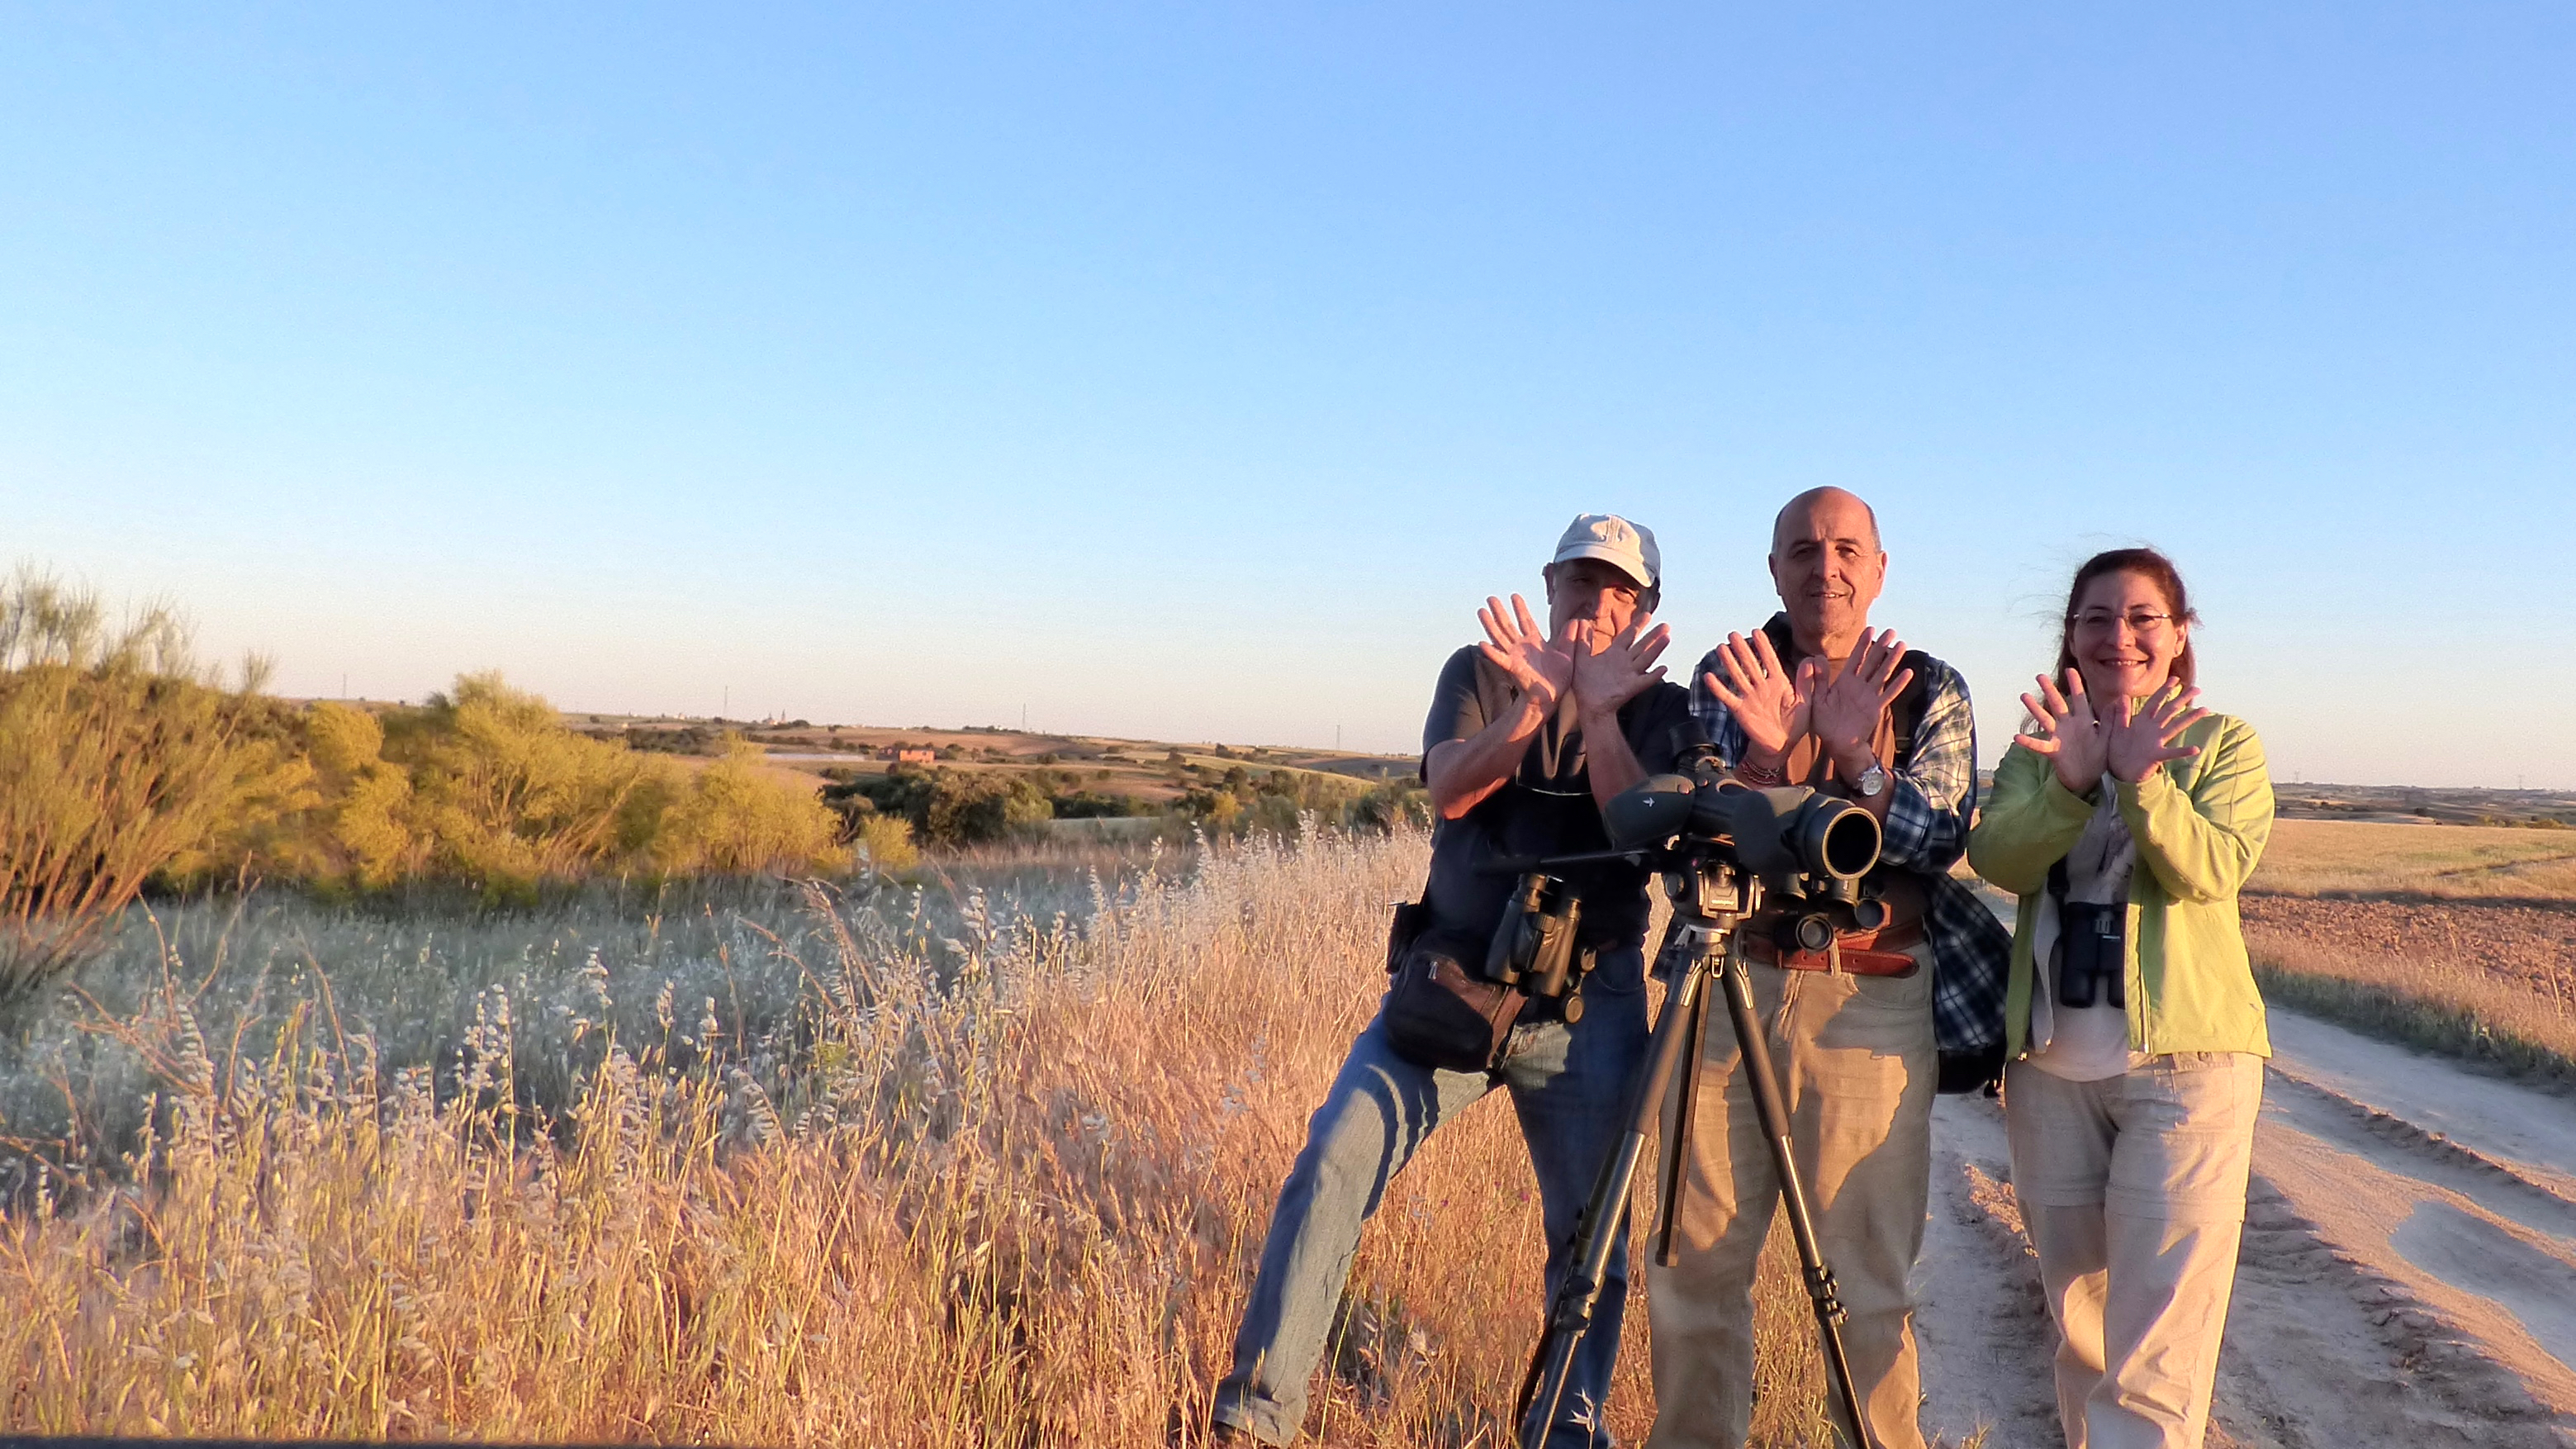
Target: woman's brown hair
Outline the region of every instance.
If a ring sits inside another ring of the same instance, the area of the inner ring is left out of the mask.
[[[2100,552],[2085,562],[2075,574],[2061,622],[2061,644],[2055,673],[2062,679],[2066,670],[2077,667],[2071,644],[2075,615],[2090,584],[2104,575],[2127,572],[2141,575],[2158,587],[2176,628],[2198,624],[2198,616],[2190,607],[2185,586],[2170,558],[2151,548],[2138,547]],[[2171,676],[2187,686],[2196,683],[2195,648],[2186,634],[2184,646],[2171,666]]]

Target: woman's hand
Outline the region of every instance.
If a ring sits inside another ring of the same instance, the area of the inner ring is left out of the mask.
[[[2210,713],[2198,705],[2199,690],[2170,681],[2133,711],[2127,699],[2116,701],[2104,726],[2107,767],[2116,779],[2133,784],[2160,769],[2168,761],[2191,758],[2200,752],[2197,746],[2177,746],[2173,742],[2183,731]]]
[[[1536,718],[1543,721],[1553,714],[1572,683],[1575,668],[1574,645],[1565,631],[1551,639],[1540,628],[1521,595],[1513,595],[1509,613],[1500,599],[1490,597],[1478,614],[1489,640],[1478,646],[1484,657],[1503,670],[1522,690],[1524,701],[1536,711]]]
[[[2037,694],[2023,693],[2021,701],[2038,726],[2035,732],[2017,734],[2015,740],[2029,751],[2052,758],[2058,781],[2069,791],[2080,796],[2091,796],[2107,766],[2109,738],[2107,729],[2096,716],[2077,668],[2066,669],[2064,692],[2045,675],[2036,676]]]
[[[1717,651],[1727,680],[1722,682],[1716,672],[1704,672],[1702,682],[1716,699],[1726,706],[1745,732],[1750,752],[1760,763],[1776,767],[1796,741],[1810,731],[1810,692],[1782,665],[1767,635],[1757,631],[1750,644],[1742,634],[1730,634]]]

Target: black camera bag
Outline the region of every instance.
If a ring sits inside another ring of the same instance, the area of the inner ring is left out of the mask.
[[[1472,962],[1482,958],[1482,945],[1428,930],[1430,912],[1426,903],[1398,904],[1390,933],[1388,963],[1391,978],[1382,1013],[1390,1042],[1399,1054],[1418,1065],[1457,1071],[1489,1071],[1498,1063],[1510,1032],[1528,998],[1520,989],[1489,981]]]

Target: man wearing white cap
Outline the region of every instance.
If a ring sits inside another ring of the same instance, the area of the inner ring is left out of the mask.
[[[1562,872],[1582,900],[1575,946],[1594,963],[1577,996],[1581,1009],[1539,996],[1522,1005],[1484,1071],[1426,1065],[1401,1047],[1384,1008],[1356,1040],[1282,1189],[1232,1360],[1212,1406],[1217,1438],[1286,1444],[1301,1428],[1309,1387],[1362,1230],[1393,1177],[1432,1130],[1499,1086],[1510,1091],[1542,1194],[1550,1294],[1564,1271],[1573,1228],[1608,1148],[1622,1133],[1621,1097],[1647,1036],[1642,945],[1648,917],[1647,872],[1618,862]],[[1499,858],[1607,850],[1600,806],[1650,774],[1670,771],[1701,737],[1685,689],[1661,680],[1668,630],[1650,619],[1660,588],[1660,559],[1651,533],[1615,515],[1582,515],[1566,530],[1544,575],[1549,624],[1542,632],[1522,598],[1488,599],[1479,616],[1487,640],[1453,653],[1440,676],[1425,733],[1423,775],[1437,816],[1428,886],[1414,917],[1420,940],[1461,962],[1481,963],[1513,892],[1514,875],[1484,869]],[[1610,1383],[1626,1297],[1624,1227],[1548,1444],[1557,1449],[1610,1445],[1600,1409]]]

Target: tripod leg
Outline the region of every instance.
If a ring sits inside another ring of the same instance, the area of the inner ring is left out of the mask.
[[[1693,1133],[1699,1076],[1705,1037],[1708,1003],[1704,988],[1692,994],[1684,1059],[1679,1068],[1681,1082],[1672,1137],[1665,1145],[1666,1159],[1660,1194],[1655,1259],[1662,1267],[1674,1267],[1678,1260],[1673,1244],[1687,1173],[1687,1156]]]
[[[1694,1004],[1700,1000],[1706,981],[1706,952],[1695,953],[1677,973],[1651,1037],[1646,1058],[1631,1081],[1623,1112],[1627,1126],[1599,1174],[1591,1197],[1577,1225],[1565,1279],[1555,1294],[1518,1401],[1518,1443],[1525,1449],[1541,1449],[1559,1410],[1577,1346],[1590,1326],[1612,1250],[1631,1195],[1635,1171],[1685,1042]]]
[[[1823,1257],[1795,1159],[1788,1118],[1763,1030],[1752,999],[1750,979],[1741,950],[1731,946],[1721,969],[1727,1001],[1760,1127],[1768,1141],[1786,1212],[1819,1328],[1828,1372],[1846,1419],[1850,1443],[1860,1449],[1875,1449],[1853,1378],[1841,1334],[1845,1314],[1833,1273]]]

